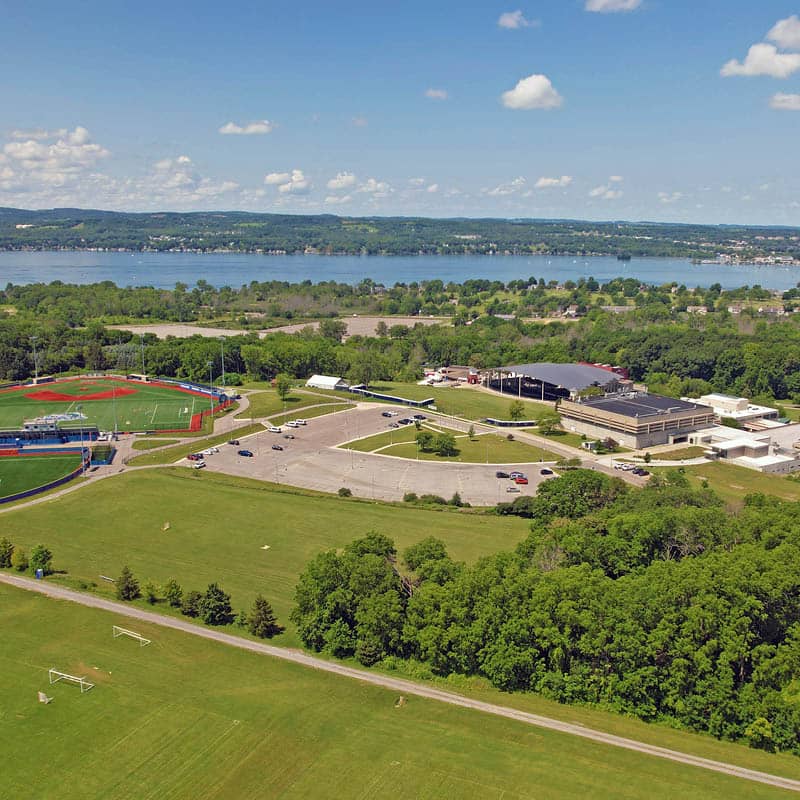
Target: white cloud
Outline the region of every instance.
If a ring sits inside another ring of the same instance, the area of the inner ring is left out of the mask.
[[[536,181],[535,186],[536,189],[549,188],[566,187],[570,185],[573,180],[572,176],[564,175],[560,177],[541,177]]]
[[[623,176],[615,175],[613,175],[609,177],[609,182],[614,183],[619,183],[624,181],[624,180]]]
[[[283,171],[282,173],[274,172],[266,175],[263,182],[268,185],[276,185],[283,184],[290,180],[291,174]]]
[[[15,129],[10,132],[9,136],[13,139],[32,139],[37,141],[52,138],[58,138],[66,136],[68,132],[67,128],[62,128],[49,131],[45,129],[37,128],[35,129]]]
[[[512,195],[519,192],[525,187],[527,182],[525,178],[520,176],[508,183],[501,184],[490,190],[484,190],[490,196],[505,196]]]
[[[788,111],[800,111],[800,94],[777,93],[770,99],[770,107],[775,110]]]
[[[368,124],[368,120],[363,116],[357,116],[352,119],[353,126],[358,127],[366,127]]]
[[[439,190],[439,185],[436,183],[429,185],[426,190],[427,193],[432,193],[430,194],[437,193]]]
[[[271,133],[274,127],[270,121],[266,120],[260,120],[240,125],[231,121],[220,127],[218,132],[223,135],[262,135]]]
[[[420,177],[416,177],[414,178],[410,178],[408,182],[411,185],[417,187],[424,185],[427,179]]]
[[[333,178],[328,181],[326,185],[329,190],[338,191],[354,186],[356,182],[356,178],[354,174],[346,172],[340,172]]]
[[[497,25],[501,28],[509,30],[513,30],[530,27],[538,27],[541,23],[537,20],[530,20],[526,18],[521,10],[516,10],[509,12],[505,12],[501,14],[497,21]]]
[[[324,201],[326,205],[340,205],[349,203],[352,201],[352,197],[349,195],[340,196],[336,195],[332,195],[326,197]]]
[[[356,191],[360,193],[370,194],[375,198],[385,197],[394,191],[390,184],[384,181],[380,181],[373,178],[368,178],[364,183],[360,184]]]
[[[641,4],[641,0],[586,0],[585,10],[591,12],[603,13],[626,12],[632,11],[638,8]]]
[[[3,149],[4,160],[9,166],[5,169],[13,171],[21,188],[34,185],[58,186],[62,187],[78,183],[99,161],[108,157],[110,152],[100,145],[91,142],[90,134],[86,128],[78,126],[72,131],[61,129],[52,132],[34,131],[34,138],[21,139],[7,143]],[[15,130],[18,135],[24,132]]]
[[[669,204],[677,202],[684,197],[683,193],[675,191],[671,193],[663,192],[658,192],[658,198],[661,203],[665,204]]]
[[[588,196],[592,198],[597,198],[605,200],[615,200],[621,198],[623,195],[623,191],[619,189],[614,189],[609,185],[601,185],[589,191]]]
[[[740,76],[768,76],[778,78],[786,78],[800,69],[800,54],[788,53],[780,53],[774,45],[763,43],[759,43],[751,46],[743,62],[733,59],[724,64],[720,72],[723,77]]]
[[[311,189],[311,182],[307,179],[302,170],[293,169],[288,181],[279,185],[278,188],[279,192],[283,194],[289,193],[298,194],[305,194]]]
[[[503,105],[507,108],[517,110],[548,109],[560,107],[563,103],[563,99],[553,86],[549,78],[541,74],[533,74],[518,81],[514,88],[503,93],[501,97]]]
[[[800,19],[797,15],[793,15],[777,22],[769,32],[766,38],[774,42],[784,49],[795,50],[800,50]]]
[[[425,92],[425,96],[430,99],[435,100],[444,100],[448,99],[448,93],[445,89],[428,88]]]

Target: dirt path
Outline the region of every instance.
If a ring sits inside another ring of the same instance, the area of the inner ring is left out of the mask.
[[[588,739],[599,743],[622,748],[692,766],[800,793],[800,781],[769,774],[633,740],[596,730],[500,705],[484,702],[403,679],[398,679],[324,660],[297,650],[285,649],[241,638],[224,632],[202,627],[176,618],[161,615],[124,604],[77,592],[66,588],[5,573],[0,573],[0,582],[46,595],[53,598],[69,601],[129,617],[152,624],[177,630],[228,645],[350,678],[391,690],[511,719],[526,724]]]

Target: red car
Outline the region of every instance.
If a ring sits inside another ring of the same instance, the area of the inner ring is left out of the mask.
[[[528,485],[529,482],[527,477],[518,477],[514,479],[516,484],[521,485]]]

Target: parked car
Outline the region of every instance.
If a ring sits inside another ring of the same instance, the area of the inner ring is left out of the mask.
[[[228,445],[239,446],[240,443],[238,439],[233,439],[228,441]]]
[[[401,418],[398,422],[402,425],[407,425],[412,424],[413,420],[409,418]]]
[[[195,469],[201,469],[206,467],[206,465],[205,461],[197,461],[192,464],[192,468]]]
[[[295,428],[299,427],[299,426],[298,422],[294,420],[291,420],[286,423],[287,427]]]
[[[518,477],[515,479],[515,483],[519,485],[527,485],[529,482],[527,477],[521,476],[523,477]]]
[[[526,477],[524,473],[517,471],[513,471],[509,473],[509,477],[513,480],[522,477],[522,478]]]
[[[496,478],[501,479],[505,479],[509,478],[509,474],[503,471],[497,471],[496,474]]]
[[[393,416],[392,412],[387,411],[383,411],[385,412],[382,412],[382,416],[386,418],[390,418]]]
[[[398,428],[401,426],[397,423],[395,422],[390,422],[388,426],[388,427],[393,428]]]
[[[268,429],[269,432],[274,433],[280,433],[282,432],[282,428],[277,426],[270,426]]]
[[[202,461],[204,456],[200,453],[192,453],[186,456],[189,461]]]
[[[245,449],[243,449],[238,451],[238,455],[240,456],[247,457],[253,457],[254,455],[252,451]]]
[[[285,433],[287,434],[284,434],[283,438],[288,439],[294,439],[296,438],[293,434],[289,433]]]
[[[522,490],[517,486],[510,486],[505,490],[509,493],[518,493]]]
[[[279,444],[274,444],[270,447],[274,450],[279,451],[283,451],[283,446]]]
[[[552,469],[547,468],[544,468],[540,469],[540,474],[543,475],[552,475],[554,474]]]
[[[420,414],[417,414],[413,416],[414,421],[415,420],[420,421],[426,420],[428,418],[424,415]]]
[[[298,425],[305,426],[308,422],[304,419],[297,419],[293,421]]]

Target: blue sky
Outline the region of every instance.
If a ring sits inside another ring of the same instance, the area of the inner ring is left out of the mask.
[[[227,4],[200,2],[34,3],[5,9],[0,39],[0,205],[28,207],[76,206],[139,210],[237,209],[306,213],[389,214],[636,219],[800,225],[800,3],[763,0],[557,0],[503,3],[407,2],[400,3],[332,2]]]

